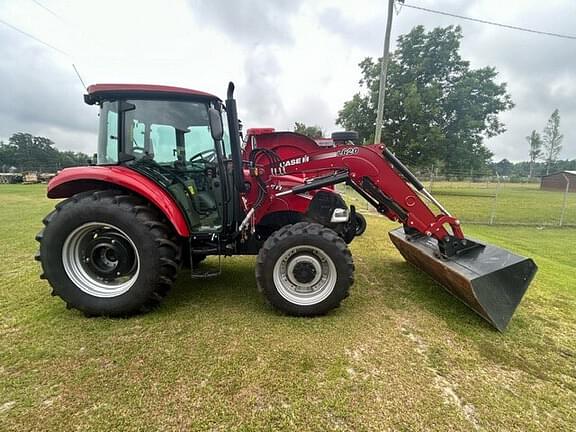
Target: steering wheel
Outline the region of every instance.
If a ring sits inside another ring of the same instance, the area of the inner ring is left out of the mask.
[[[216,154],[214,149],[209,149],[198,153],[194,155],[189,159],[189,163],[194,164],[194,163],[203,162],[213,164],[216,162]]]

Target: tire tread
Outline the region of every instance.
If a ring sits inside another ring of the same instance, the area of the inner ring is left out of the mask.
[[[44,228],[36,235],[36,239],[41,245],[44,238],[44,231],[62,211],[71,206],[81,206],[86,201],[100,201],[102,206],[114,206],[122,211],[127,211],[135,214],[137,219],[147,228],[149,235],[153,237],[160,254],[160,273],[154,288],[146,299],[142,299],[138,306],[128,311],[110,314],[112,316],[126,316],[146,312],[155,308],[167,294],[175,281],[180,268],[181,248],[177,241],[177,237],[172,228],[162,221],[164,220],[163,214],[141,197],[126,193],[126,191],[112,189],[83,192],[75,195],[57,204],[54,210],[43,219]],[[57,286],[54,286],[51,294],[62,298],[65,302],[68,309],[73,308],[79,309],[89,316],[99,315],[90,311],[84,311],[82,307],[67,302]],[[35,256],[36,261],[43,261],[39,250]],[[45,278],[45,268],[41,277]]]
[[[267,262],[272,251],[278,247],[280,242],[292,236],[303,235],[320,236],[324,239],[332,244],[337,248],[338,252],[344,259],[346,270],[344,273],[347,278],[345,291],[336,299],[336,305],[333,307],[338,307],[343,299],[349,296],[349,288],[354,284],[354,271],[355,267],[351,253],[343,239],[334,231],[320,224],[307,222],[301,222],[291,225],[286,225],[275,232],[268,238],[262,247],[257,257],[255,271],[258,290],[262,293],[268,302],[278,309],[282,309],[277,304],[273,304],[270,297],[267,294],[265,276]],[[306,312],[302,311],[298,312],[290,311],[290,315],[303,316],[311,316],[324,314],[328,311],[323,310],[319,312],[310,311]]]

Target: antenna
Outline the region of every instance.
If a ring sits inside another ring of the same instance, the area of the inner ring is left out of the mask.
[[[82,85],[85,89],[87,91],[88,91],[87,87],[84,82],[77,68],[73,62],[72,66],[78,78]]]

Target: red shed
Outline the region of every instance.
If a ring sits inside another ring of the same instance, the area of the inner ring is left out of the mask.
[[[541,177],[541,190],[561,191],[565,191],[568,183],[569,185],[569,192],[576,192],[576,171],[561,171],[555,173],[544,176]]]

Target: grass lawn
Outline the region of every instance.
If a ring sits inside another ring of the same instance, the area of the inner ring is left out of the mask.
[[[564,204],[564,193],[557,191],[547,191],[539,189],[539,184],[520,184],[502,183],[498,190],[496,183],[444,182],[435,182],[432,186],[432,193],[447,209],[457,215],[462,222],[488,224],[494,214],[493,224],[514,224],[539,226],[558,225]],[[569,193],[566,203],[566,208],[564,212],[563,225],[567,226],[576,227],[576,193]],[[360,209],[366,209],[366,202],[348,187],[346,193]],[[430,182],[425,182],[426,188],[430,186]]]
[[[253,257],[226,258],[222,277],[206,281],[191,281],[183,270],[172,293],[158,310],[143,316],[126,319],[86,318],[76,311],[67,310],[58,298],[51,297],[47,282],[39,280],[39,266],[32,258],[37,247],[34,236],[41,227],[41,219],[55,204],[44,198],[44,186],[0,185],[0,431],[47,430],[287,430],[310,431],[343,430],[572,430],[576,429],[576,229],[464,225],[465,231],[471,236],[509,248],[515,252],[533,257],[541,268],[505,334],[497,333],[423,274],[406,264],[386,236],[395,225],[378,216],[368,216],[368,231],[351,245],[356,265],[356,282],[341,308],[323,318],[303,319],[281,316],[264,304],[255,287]],[[451,206],[455,212],[461,208],[456,200]]]

